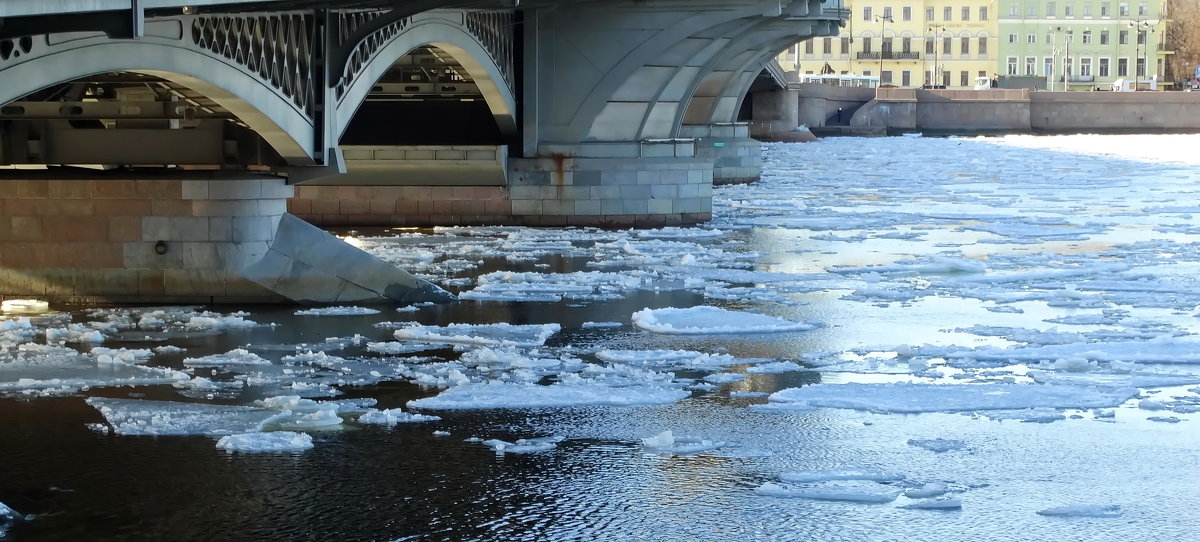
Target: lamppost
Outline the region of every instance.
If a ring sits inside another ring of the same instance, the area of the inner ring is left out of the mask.
[[[1127,22],[1127,28],[1136,29],[1135,44],[1135,81],[1134,90],[1138,91],[1140,80],[1140,74],[1136,65],[1137,60],[1141,59],[1143,63],[1142,65],[1145,69],[1147,61],[1143,56],[1147,47],[1148,43],[1143,44],[1143,40],[1148,40],[1148,31],[1152,26],[1150,20],[1146,19],[1133,19]],[[1143,37],[1145,31],[1147,35]]]
[[[880,84],[882,84],[884,60],[885,55],[884,46],[885,41],[886,22],[895,22],[890,15],[877,15],[873,18],[878,22],[881,22],[880,47],[880,70],[879,74],[880,80]],[[890,47],[886,48],[890,50]]]
[[[938,58],[938,40],[940,36],[945,30],[945,26],[941,25],[933,25],[928,28],[928,31],[934,34],[932,41],[932,48],[934,56],[934,68],[931,77],[932,88],[936,89],[939,85],[938,81],[940,78],[941,72],[939,71]]]

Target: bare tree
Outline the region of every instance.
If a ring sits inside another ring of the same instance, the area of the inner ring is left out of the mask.
[[[1166,48],[1175,52],[1167,56],[1165,76],[1171,81],[1177,81],[1194,76],[1196,67],[1200,65],[1200,0],[1167,0],[1167,16],[1168,20],[1165,31],[1164,42]]]

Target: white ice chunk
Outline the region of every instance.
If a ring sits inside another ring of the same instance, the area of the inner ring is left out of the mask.
[[[963,449],[965,446],[962,440],[934,438],[936,439],[911,439],[907,441],[909,445],[929,450],[938,453]]]
[[[358,418],[358,422],[366,424],[393,425],[401,423],[440,421],[442,417],[430,415],[411,413],[406,412],[399,408],[392,409],[378,410],[373,409],[363,414]]]
[[[961,499],[954,497],[938,499],[914,502],[898,508],[910,509],[933,510],[957,510],[962,508],[962,504]]]
[[[590,383],[541,385],[524,383],[509,383],[493,381],[481,384],[467,384],[448,389],[436,396],[407,402],[408,408],[429,409],[472,409],[565,407],[582,406],[624,406],[669,404],[687,397],[689,393],[681,389],[644,385],[636,385],[624,387],[612,387]]]
[[[648,331],[667,334],[711,334],[734,333],[766,333],[809,330],[815,327],[809,324],[785,320],[759,314],[727,310],[716,307],[704,306],[687,308],[644,309],[633,314],[632,319],[635,326]]]
[[[301,451],[313,448],[312,438],[309,434],[286,431],[262,433],[248,433],[229,435],[220,438],[215,447],[231,452],[246,452],[250,453],[269,452],[286,452]]]
[[[746,368],[746,372],[753,374],[775,374],[787,372],[803,370],[803,367],[793,362],[787,361],[775,362],[763,363]]]
[[[423,326],[419,325],[396,330],[393,335],[400,340],[412,340],[442,343],[454,343],[496,346],[541,347],[549,337],[561,330],[560,324],[518,325],[499,323],[497,324],[454,324],[446,326]]]
[[[300,316],[340,316],[369,315],[380,314],[379,310],[371,308],[356,306],[333,306],[329,307],[323,307],[300,310],[297,310],[294,314]]]
[[[755,489],[756,494],[764,496],[790,498],[800,498],[820,500],[858,502],[862,503],[886,503],[894,501],[900,494],[902,490],[886,489],[871,489],[854,486],[847,486],[795,487],[777,483],[767,482]]]
[[[556,443],[564,439],[558,436],[530,439],[520,439],[515,442],[510,442],[497,439],[491,439],[481,442],[490,447],[498,454],[511,453],[532,453],[550,451],[556,449]]]
[[[184,365],[190,367],[217,367],[231,365],[265,365],[271,362],[259,356],[244,349],[238,348],[222,354],[216,354],[195,358],[185,358],[183,361]]]
[[[288,414],[271,409],[239,406],[212,405],[208,404],[92,397],[85,400],[88,404],[100,411],[117,435],[226,435],[261,431],[265,425]]]
[[[945,494],[948,491],[947,484],[942,482],[925,483],[923,487],[909,489],[904,492],[905,497],[916,499],[938,497]]]
[[[1047,516],[1080,517],[1089,517],[1104,518],[1119,517],[1121,513],[1119,505],[1077,504],[1074,504],[1065,506],[1049,508],[1037,511],[1037,514]]]
[[[1038,408],[1105,408],[1117,406],[1138,394],[1136,388],[1090,388],[1075,386],[1024,384],[961,384],[883,383],[879,384],[819,384],[783,390],[770,395],[768,405],[754,405],[750,408],[776,409],[824,407],[853,409],[895,413],[952,412]]]

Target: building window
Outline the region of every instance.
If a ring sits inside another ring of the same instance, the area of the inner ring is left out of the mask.
[[[970,21],[970,7],[964,6],[961,11],[961,21]]]
[[[1019,3],[1014,2],[1009,4],[1009,17],[1019,17]],[[928,8],[931,9],[933,8]]]
[[[1119,38],[1118,43],[1121,45],[1129,45],[1129,32],[1126,30],[1120,30],[1119,33]]]
[[[1033,33],[1029,33],[1027,37],[1027,43],[1032,44],[1036,44],[1037,42],[1037,35]]]
[[[933,7],[926,7],[925,14],[926,20],[930,22],[934,22],[934,16],[935,12]]]
[[[960,45],[961,49],[960,50],[960,54],[964,56],[969,55],[970,43],[971,39],[968,37],[962,37]]]
[[[1048,45],[1052,45],[1054,42],[1054,37],[1052,33],[1051,32],[1047,32],[1045,39],[1045,44]]]
[[[863,48],[863,53],[870,53],[872,44],[871,43],[872,39],[869,37],[862,38]]]
[[[884,56],[884,58],[888,58],[891,54],[893,50],[893,46],[894,38],[882,38],[882,36],[880,40],[881,46],[881,51]]]
[[[1013,44],[1017,43],[1017,34],[1015,33],[1010,33],[1008,43]]]
[[[1080,59],[1079,74],[1081,78],[1086,78],[1092,76],[1092,58],[1085,57]]]
[[[850,38],[846,37],[842,37],[840,40],[840,55],[849,55],[850,51]]]
[[[823,55],[832,55],[832,38],[827,37],[823,39]]]
[[[984,56],[988,54],[988,37],[978,37],[978,53],[980,56]]]
[[[1111,13],[1111,8],[1109,2],[1102,2],[1100,6],[1100,17],[1110,17]]]
[[[872,70],[867,69],[862,71],[862,75],[868,77],[869,77],[873,74],[872,71]]]
[[[911,6],[903,6],[902,9],[902,21],[912,21],[912,10]]]
[[[912,86],[911,77],[911,70],[903,70],[901,75],[902,79],[900,84],[905,87],[909,87]]]
[[[892,84],[892,70],[882,70],[880,80],[881,84]]]
[[[1047,2],[1045,15],[1048,17],[1054,17],[1057,15],[1056,8],[1056,3],[1051,1],[1052,2]]]
[[[902,37],[902,52],[907,53],[912,53],[912,37]]]
[[[934,55],[935,43],[934,39],[926,39],[925,42],[925,53],[928,55]]]
[[[1007,75],[1017,75],[1017,68],[1018,58],[1015,56],[1008,56],[1007,59]]]
[[[1082,13],[1083,17],[1087,18],[1091,18],[1093,15],[1092,5],[1089,3],[1085,3],[1082,7]]]
[[[952,21],[952,8],[948,6],[943,8],[943,21]]]
[[[969,72],[964,70],[960,72],[960,86],[965,87],[971,86],[970,85]]]
[[[1101,30],[1099,36],[1099,45],[1109,45],[1109,30]]]
[[[1025,57],[1025,75],[1031,76],[1035,75],[1036,65],[1036,57]]]
[[[1038,12],[1037,5],[1032,3],[1026,6],[1026,17],[1038,17]]]
[[[1048,77],[1053,76],[1054,72],[1054,61],[1053,57],[1043,57],[1043,68],[1042,75]]]
[[[943,37],[943,48],[942,53],[946,55],[951,55],[952,37]]]
[[[1147,16],[1148,14],[1148,7],[1146,3],[1141,3],[1139,4],[1138,15],[1141,16]]]
[[[1117,77],[1128,77],[1128,58],[1119,58],[1117,65]]]
[[[815,38],[811,38],[805,41],[805,55],[811,55],[814,53],[814,49],[813,42]]]
[[[882,12],[882,17],[890,20],[891,19],[892,19],[893,12],[892,14],[892,8],[889,6],[884,6]]]
[[[1092,43],[1092,34],[1090,30],[1084,30],[1082,33],[1082,44],[1087,45]]]
[[[1138,31],[1137,36],[1137,45],[1146,45],[1146,39],[1147,35],[1146,31]]]
[[[1110,65],[1109,67],[1110,59],[1108,58],[1100,58],[1098,61],[1098,76],[1102,78],[1106,78],[1110,76]]]
[[[979,8],[979,21],[988,21],[988,9],[985,5]]]
[[[1141,77],[1146,77],[1146,58],[1136,58],[1136,76]]]
[[[1128,3],[1119,3],[1119,16],[1124,17],[1128,17],[1130,12]]]
[[[863,6],[863,21],[872,22],[872,6]]]
[[[1073,4],[1068,3],[1064,5],[1064,17],[1074,17],[1074,13]]]

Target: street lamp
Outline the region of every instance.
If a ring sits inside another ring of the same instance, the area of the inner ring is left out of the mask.
[[[881,47],[880,54],[880,70],[879,74],[880,80],[880,84],[882,84],[882,78],[885,54],[883,45],[885,40],[886,22],[895,22],[890,15],[877,15],[873,18],[878,22],[881,22],[880,47]]]
[[[1143,40],[1148,40],[1148,31],[1153,26],[1149,19],[1133,19],[1127,22],[1127,28],[1136,29],[1135,44],[1135,81],[1134,90],[1138,91],[1140,80],[1140,74],[1136,65],[1136,60],[1141,59],[1143,63],[1142,66],[1146,67],[1147,62],[1144,56],[1148,43],[1142,44]],[[1147,33],[1143,38],[1143,32]]]
[[[938,54],[937,50],[939,45],[938,40],[940,36],[945,30],[945,26],[941,25],[933,25],[928,28],[929,32],[934,33],[932,40],[934,59],[934,65],[933,74],[931,74],[931,82],[934,89],[938,88],[938,79],[940,79],[940,73],[938,63]]]

